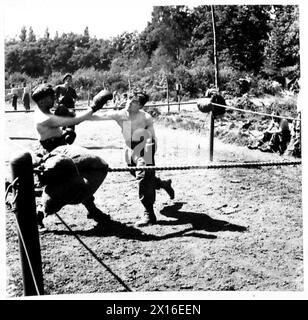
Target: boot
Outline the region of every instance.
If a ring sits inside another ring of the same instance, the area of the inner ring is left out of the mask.
[[[85,202],[83,202],[83,204],[86,208],[88,210],[87,217],[88,219],[92,219],[97,222],[106,222],[111,220],[112,219],[108,216],[110,215],[105,214],[99,209],[96,206],[92,200],[92,199]]]
[[[172,181],[170,178],[169,180],[163,181],[161,182],[161,186],[168,194],[170,198],[170,199],[174,199],[175,194],[174,190],[171,185]]]
[[[149,226],[155,224],[157,221],[157,219],[154,212],[153,208],[149,208],[151,209],[146,209],[143,216],[140,220],[136,222],[135,226],[138,227]]]
[[[92,219],[97,222],[107,222],[111,220],[110,216],[104,213],[99,209],[96,207],[88,211],[87,217],[88,219]]]

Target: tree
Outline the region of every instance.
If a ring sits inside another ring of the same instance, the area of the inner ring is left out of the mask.
[[[48,27],[47,27],[45,31],[44,38],[44,39],[49,40],[50,38],[50,33]]]
[[[217,42],[217,49],[219,57],[219,61],[224,62],[231,63],[237,68],[244,71],[250,71],[257,72],[262,65],[265,40],[267,39],[269,15],[268,10],[269,6],[249,5],[242,5],[224,6],[220,5],[215,7]],[[196,56],[208,56],[212,61],[213,57],[213,35],[211,23],[211,17],[210,6],[201,6],[194,9],[193,17],[195,27],[192,33],[192,38],[191,47]]]
[[[20,51],[20,46],[19,44],[16,44],[6,47],[5,52],[5,67],[6,71],[10,74],[16,72],[20,72],[20,63],[19,59],[21,54]]]
[[[33,30],[31,26],[29,27],[28,38],[28,42],[36,42],[36,37]]]
[[[27,35],[27,30],[25,26],[23,26],[21,30],[21,32],[19,36],[19,37],[22,42],[26,41]]]
[[[21,68],[21,72],[23,72],[32,77],[38,77],[44,73],[44,60],[41,54],[41,50],[37,44],[35,43],[29,43],[29,44],[22,46],[20,50],[20,54],[19,61]]]
[[[180,5],[182,6],[158,6],[153,9],[151,22],[147,27],[140,39],[142,42],[142,47],[150,54],[151,54],[159,48],[165,57],[166,53],[172,61],[179,62],[180,54],[181,50],[185,49],[191,37],[192,26],[190,17],[191,11],[187,6]]]
[[[298,64],[299,66],[299,11],[298,6],[293,6],[289,5],[285,6],[272,6],[270,26],[271,30],[270,29],[269,37],[264,50],[267,60],[264,67],[275,72],[284,67],[291,66]]]

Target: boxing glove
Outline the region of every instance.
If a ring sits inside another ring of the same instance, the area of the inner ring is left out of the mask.
[[[93,102],[91,108],[93,112],[95,112],[102,108],[107,102],[107,101],[112,99],[113,98],[113,94],[107,90],[103,89],[105,90],[101,90],[98,94],[97,93],[93,99]]]

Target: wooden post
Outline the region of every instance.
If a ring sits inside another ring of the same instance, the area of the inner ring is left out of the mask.
[[[32,159],[30,153],[24,152],[15,157],[11,162],[11,167],[13,180],[17,179],[16,217],[19,228],[18,237],[20,251],[23,281],[24,295],[27,296],[43,294],[43,284],[42,267],[39,237],[37,223],[36,207],[34,185],[33,170]]]
[[[169,91],[168,80],[166,77],[166,83],[167,97],[168,111],[168,115],[170,112],[169,97]]]
[[[210,114],[210,127],[209,144],[209,161],[212,162],[213,160],[214,141],[214,118],[213,111],[211,111]]]
[[[211,5],[212,24],[213,32],[213,50],[214,56],[215,80],[215,84],[216,90],[219,90],[219,77],[218,60],[217,55],[216,34],[216,27],[215,20],[214,7],[215,6]],[[209,160],[211,162],[213,161],[214,141],[214,115],[212,110],[210,113],[210,137]]]
[[[218,63],[217,53],[216,36],[216,27],[215,22],[214,7],[215,6],[211,5],[212,22],[213,34],[213,45],[214,59],[215,77],[215,86],[218,91],[219,85],[219,81],[218,76],[219,78]]]

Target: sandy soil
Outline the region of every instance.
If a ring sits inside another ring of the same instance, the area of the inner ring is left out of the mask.
[[[303,291],[303,251],[301,166],[285,166],[254,169],[225,169],[157,172],[162,177],[172,179],[176,197],[172,202],[162,190],[158,192],[155,207],[158,220],[157,225],[141,228],[133,227],[143,209],[138,200],[137,185],[130,173],[109,173],[100,189],[95,194],[96,202],[102,211],[110,215],[115,223],[104,227],[96,227],[96,223],[86,218],[86,210],[82,205],[64,207],[59,214],[80,238],[102,260],[100,265],[55,216],[47,217],[45,221],[48,231],[40,235],[45,294],[68,294],[110,292],[137,291]],[[209,156],[208,146],[209,142],[208,132],[199,134],[179,129],[172,129],[158,125],[156,129],[158,140],[157,165],[198,165],[207,163]],[[114,122],[87,123],[78,125],[76,143],[88,148],[106,160],[110,166],[124,166],[124,145],[121,139],[120,130]],[[20,147],[34,150],[36,143],[31,113],[23,114],[6,114],[6,136],[14,139],[6,141],[5,159],[9,176],[9,160]],[[7,293],[9,297],[22,296],[22,278],[16,229],[12,212],[7,210]],[[280,156],[222,143],[215,138],[214,151],[214,161],[221,162],[263,161],[282,160]]]

